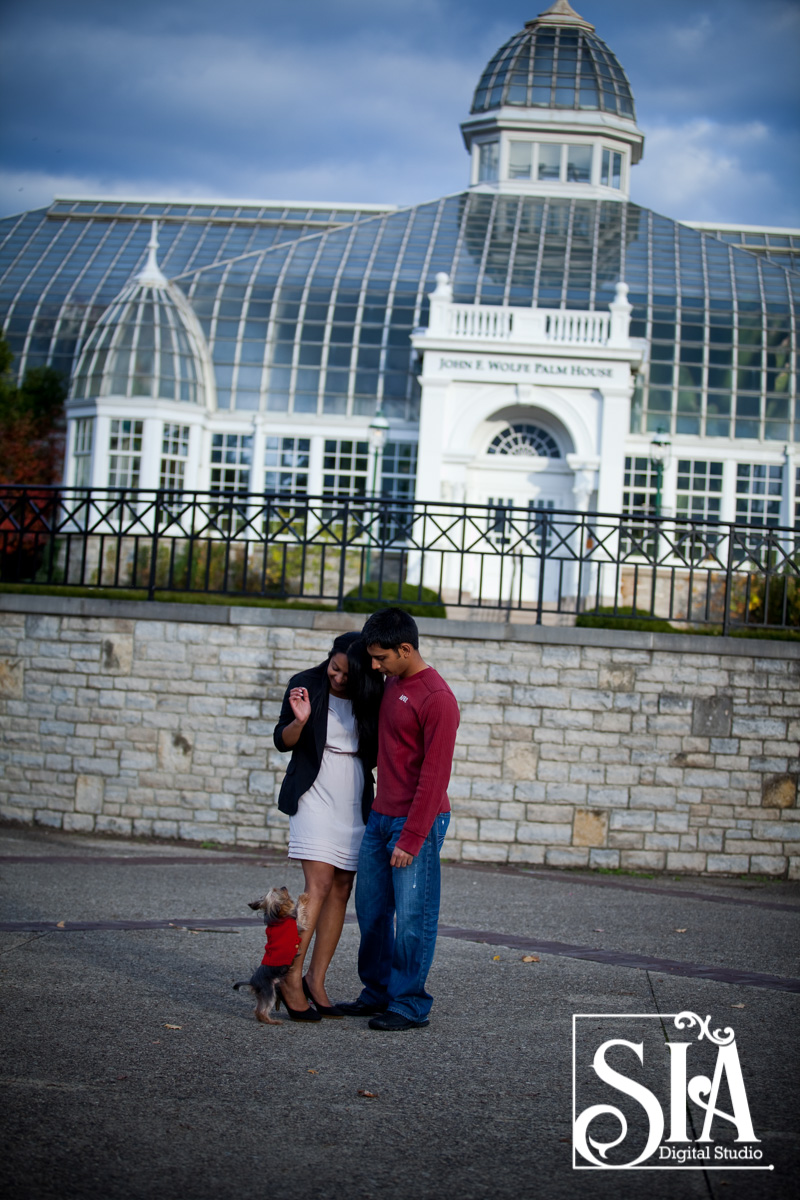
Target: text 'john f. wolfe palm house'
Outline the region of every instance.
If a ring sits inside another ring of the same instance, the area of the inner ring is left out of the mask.
[[[191,203],[56,199],[50,207],[2,220],[1,312],[19,370],[46,362],[72,374],[65,483],[79,486],[362,495],[376,489],[389,496],[614,513],[652,512],[771,525],[794,525],[800,518],[795,324],[800,231],[685,225],[629,202],[629,180],[644,146],[626,73],[591,25],[560,0],[500,47],[483,72],[461,130],[470,158],[470,185],[461,192],[402,210],[366,205]]]

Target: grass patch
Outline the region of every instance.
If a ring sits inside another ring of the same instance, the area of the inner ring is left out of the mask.
[[[332,604],[321,601],[306,601],[223,593],[198,593],[155,590],[154,601],[165,603],[185,603],[205,605],[242,606],[317,611],[336,611]],[[116,600],[148,601],[148,593],[146,589],[71,587],[64,585],[41,585],[0,583],[0,593],[41,595]]]

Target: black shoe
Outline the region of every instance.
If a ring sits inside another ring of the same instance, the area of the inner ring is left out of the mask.
[[[323,1018],[342,1019],[345,1014],[341,1010],[338,1005],[328,1006],[322,1005],[313,997],[312,993],[305,977],[302,977],[302,985],[304,994],[310,1003]]]
[[[321,1014],[311,1006],[305,1010],[295,1010],[290,1007],[283,996],[279,987],[276,987],[275,997],[275,1010],[278,1011],[282,1002],[291,1021],[306,1022],[317,1022],[321,1020]]]
[[[375,1016],[386,1012],[386,1005],[372,1004],[359,1000],[352,1002],[339,1002],[335,1006],[342,1015],[358,1017]]]
[[[429,1020],[414,1021],[399,1013],[390,1010],[371,1019],[368,1024],[371,1029],[385,1031],[400,1031],[427,1026],[429,1025]]]

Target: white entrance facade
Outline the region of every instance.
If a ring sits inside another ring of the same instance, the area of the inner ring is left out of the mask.
[[[441,273],[430,299],[430,326],[413,334],[413,344],[422,357],[420,421],[416,500],[490,506],[480,518],[486,525],[483,557],[478,543],[465,581],[462,564],[426,558],[422,582],[470,591],[469,572],[481,572],[480,593],[502,599],[506,593],[531,601],[569,594],[570,585],[551,563],[540,581],[538,560],[531,552],[539,539],[565,536],[549,526],[548,512],[621,512],[625,449],[635,375],[645,353],[645,343],[629,337],[630,308],[625,282],[619,282],[609,313],[454,304],[449,278]],[[512,559],[522,538],[526,548],[517,565],[502,560],[506,554]]]

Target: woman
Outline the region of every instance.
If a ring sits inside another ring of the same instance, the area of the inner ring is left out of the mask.
[[[373,799],[373,771],[377,758],[378,713],[383,692],[382,676],[372,671],[360,635],[354,632],[337,636],[326,661],[291,678],[273,738],[278,751],[293,753],[279,796],[279,810],[290,815],[289,858],[301,860],[308,897],[308,923],[301,940],[299,954],[280,985],[281,996],[292,1020],[310,1021],[344,1015],[331,1003],[325,989],[325,975],[339,940],[356,869],[361,840]],[[313,932],[317,932],[308,973],[303,977],[303,963]]]

